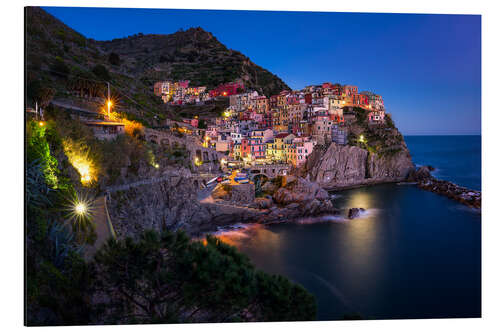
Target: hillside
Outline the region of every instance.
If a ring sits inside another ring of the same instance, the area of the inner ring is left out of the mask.
[[[29,7],[25,9],[26,37],[26,78],[28,104],[37,96],[38,100],[62,99],[82,103],[81,95],[85,95],[87,106],[95,108],[99,105],[99,97],[106,97],[106,81],[111,82],[112,94],[119,102],[114,110],[126,112],[128,118],[139,120],[148,126],[161,125],[164,118],[178,118],[181,110],[167,108],[153,93],[152,85],[155,81],[169,79],[175,80],[186,79],[190,80],[192,85],[205,85],[210,89],[221,83],[241,79],[247,88],[254,89],[267,96],[289,88],[283,81],[273,74],[251,62],[249,58],[237,51],[231,50],[221,43],[210,33],[200,28],[193,28],[168,35],[146,35],[140,34],[110,41],[96,41],[85,37],[39,7]],[[204,113],[214,115],[219,113],[220,104],[215,104]]]
[[[206,86],[211,89],[223,82],[229,82],[238,79],[242,79],[246,87],[257,90],[260,94],[272,95],[289,88],[282,80],[268,71],[253,63],[248,57],[237,51],[229,49],[217,40],[215,36],[199,27],[166,35],[145,35],[139,34],[125,38],[98,43],[104,51],[117,53],[123,61],[123,68],[127,73],[139,76],[144,83],[148,83],[152,80],[170,78],[174,80],[189,79],[194,86]]]

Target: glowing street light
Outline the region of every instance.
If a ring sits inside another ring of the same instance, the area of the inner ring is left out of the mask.
[[[79,202],[75,205],[74,209],[76,214],[80,216],[82,216],[86,214],[87,212],[87,205],[83,202]]]
[[[46,124],[42,121],[40,121],[39,124],[40,127],[42,127]]]
[[[112,102],[110,99],[108,99],[107,104],[108,116],[108,120],[110,117],[110,110],[113,103]]]

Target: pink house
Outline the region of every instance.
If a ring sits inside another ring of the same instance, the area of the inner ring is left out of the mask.
[[[307,161],[307,156],[312,152],[316,142],[307,137],[298,137],[293,140],[296,150],[296,164],[294,165],[298,166],[302,164]]]
[[[196,128],[197,128],[199,123],[198,118],[195,118],[191,119],[183,119],[183,122],[188,124]]]

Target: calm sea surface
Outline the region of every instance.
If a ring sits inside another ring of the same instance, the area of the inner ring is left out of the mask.
[[[480,214],[447,198],[406,185],[386,184],[334,193],[337,206],[343,209],[343,217],[349,207],[362,207],[367,209],[367,214],[351,221],[341,217],[329,217],[322,219],[305,219],[300,221],[266,226],[256,225],[229,232],[222,232],[220,236],[249,256],[257,267],[267,272],[281,274],[301,284],[317,297],[319,320],[332,320],[341,318],[344,314],[358,314],[367,319],[469,317],[478,317],[481,313],[481,218]],[[480,137],[407,137],[407,143],[417,164],[431,164],[438,169],[435,176],[445,178],[465,186],[480,189],[480,161],[473,160],[480,157]]]
[[[412,156],[413,162],[418,165],[431,165],[437,169],[432,174],[437,178],[447,180],[472,189],[481,190],[481,136],[406,136],[405,140]]]

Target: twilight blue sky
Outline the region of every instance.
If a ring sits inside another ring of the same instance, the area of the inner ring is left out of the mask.
[[[212,33],[229,48],[240,51],[249,57],[252,61],[278,75],[293,89],[299,89],[307,85],[327,82],[357,85],[360,90],[370,90],[383,95],[387,111],[392,114],[399,129],[405,134],[481,134],[481,17],[476,15],[379,14],[353,13],[177,10],[55,7],[44,7],[47,11],[87,37],[102,40],[124,37],[137,33],[172,33],[180,29],[199,26]]]

